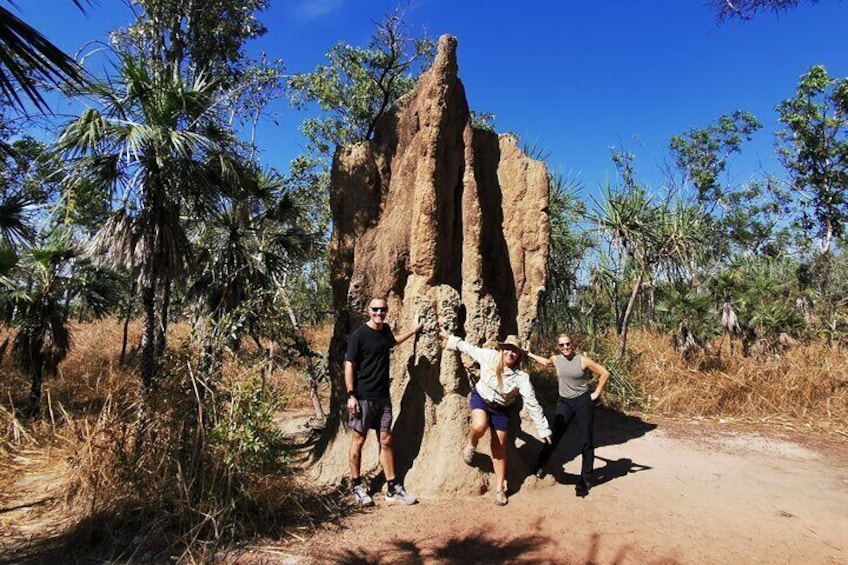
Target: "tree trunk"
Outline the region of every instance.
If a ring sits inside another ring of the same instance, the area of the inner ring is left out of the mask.
[[[142,286],[141,298],[144,317],[141,344],[141,392],[143,399],[147,396],[151,389],[156,374],[157,362],[155,342],[156,326],[155,290],[151,282],[145,281]]]
[[[166,347],[170,298],[171,283],[170,276],[163,278],[159,286],[160,303],[157,315],[158,319],[156,324],[155,345],[157,359],[163,357]]]
[[[625,312],[623,313],[619,335],[619,339],[618,358],[621,359],[625,354],[628,329],[631,314],[642,284],[643,277],[643,273],[640,271],[630,296]]]
[[[299,350],[306,358],[310,397],[315,413],[315,417],[323,421],[326,419],[326,414],[322,407],[318,393],[318,384],[314,370],[314,364],[311,350],[302,329],[300,325],[285,287],[286,280],[285,277],[282,283],[277,282],[277,289],[283,301],[299,342]]]
[[[43,362],[40,358],[36,360],[35,359],[33,371],[31,375],[31,388],[29,400],[29,416],[33,418],[40,416],[41,407],[40,403],[42,394],[43,370]]]

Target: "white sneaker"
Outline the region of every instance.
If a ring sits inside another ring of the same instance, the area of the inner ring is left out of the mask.
[[[417,503],[417,498],[415,495],[407,493],[401,484],[396,484],[393,490],[388,490],[385,499],[387,504],[398,504],[411,505]]]
[[[353,494],[354,500],[358,506],[362,506],[369,507],[374,505],[374,502],[372,498],[368,493],[366,487],[361,483],[353,487]]]

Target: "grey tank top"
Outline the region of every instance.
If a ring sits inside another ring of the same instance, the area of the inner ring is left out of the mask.
[[[589,387],[589,380],[586,376],[582,366],[582,356],[576,353],[570,361],[562,354],[556,356],[555,363],[558,380],[559,396],[565,398],[575,398],[587,392]]]

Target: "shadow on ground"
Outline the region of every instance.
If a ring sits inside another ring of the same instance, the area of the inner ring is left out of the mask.
[[[574,563],[587,564],[598,563],[602,545],[602,535],[598,533],[591,534],[588,541],[581,544],[566,540],[557,540],[565,547],[575,547],[573,551],[563,550],[549,537],[538,535],[525,536],[508,539],[497,539],[486,533],[476,533],[460,537],[452,537],[436,545],[430,543],[407,540],[394,541],[388,548],[382,547],[376,550],[352,549],[330,552],[313,557],[318,560],[344,565],[383,565],[393,563],[415,564],[436,563],[447,565],[472,563],[479,564],[520,563],[549,564],[565,564]],[[615,551],[612,563],[639,562],[641,557],[631,544],[624,544]],[[666,565],[674,565],[678,562],[667,557],[658,561]]]
[[[278,505],[246,509],[250,517],[234,516],[228,525],[223,523],[188,526],[177,523],[175,517],[159,509],[119,506],[80,519],[75,523],[68,519],[62,524],[48,524],[35,535],[13,535],[0,537],[0,563],[13,563],[23,565],[41,565],[89,563],[167,563],[182,562],[201,563],[218,562],[234,548],[249,545],[259,539],[279,539],[287,530],[313,529],[322,524],[339,524],[344,517],[363,510],[353,506],[341,490],[312,494],[303,489],[295,493],[292,486],[292,494],[281,498]],[[225,540],[221,543],[205,542],[214,538],[215,528],[228,528],[219,532]],[[181,536],[178,530],[186,530]]]
[[[619,445],[643,436],[656,429],[657,425],[643,420],[639,417],[602,407],[597,407],[595,414],[595,475],[593,483],[597,486],[632,473],[652,469],[648,465],[635,462],[628,458],[614,460],[606,459],[598,454],[598,450],[606,446]],[[523,431],[511,422],[511,434],[518,442],[511,440],[507,477],[510,493],[518,492],[525,481],[535,470],[535,463],[541,447],[541,442],[533,436]],[[579,441],[577,426],[572,423],[545,467],[559,484],[577,484],[577,476],[564,472],[565,464],[580,458]]]

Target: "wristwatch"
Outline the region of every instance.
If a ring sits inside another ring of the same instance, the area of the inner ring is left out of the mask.
[[[347,397],[350,398],[357,398],[356,395],[355,391],[351,390],[347,391]]]

